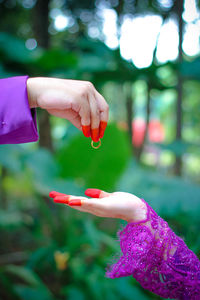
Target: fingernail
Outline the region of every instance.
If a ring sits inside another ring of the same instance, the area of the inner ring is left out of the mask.
[[[79,199],[72,199],[74,200],[70,200],[68,204],[70,206],[81,206],[81,200]]]
[[[54,198],[57,193],[56,191],[51,191],[49,194],[50,199],[51,198]]]
[[[99,137],[102,138],[103,138],[105,130],[107,126],[107,122],[103,121],[101,121],[100,124],[100,130]]]
[[[88,188],[90,189],[85,190],[85,195],[93,198],[99,198],[102,191],[98,189],[94,189],[90,188],[92,189]]]
[[[99,140],[99,130],[97,127],[96,129],[92,129],[92,136],[91,134],[92,139],[94,142],[98,142]]]
[[[64,196],[57,196],[54,198],[54,202],[57,203],[68,204],[69,202],[70,196],[66,196],[68,195]]]
[[[82,131],[84,135],[84,136],[89,137],[91,136],[90,125],[82,125]]]
[[[67,194],[56,192],[57,191],[52,191],[49,193],[49,197],[52,198],[56,197],[57,196],[64,196]]]

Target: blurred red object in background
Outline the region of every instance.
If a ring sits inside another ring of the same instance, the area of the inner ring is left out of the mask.
[[[149,122],[148,131],[148,140],[153,143],[158,143],[163,142],[165,135],[165,133],[163,125],[157,120],[152,120]],[[132,123],[133,134],[132,138],[132,142],[135,147],[139,147],[143,144],[146,126],[145,121],[142,119],[135,119]]]

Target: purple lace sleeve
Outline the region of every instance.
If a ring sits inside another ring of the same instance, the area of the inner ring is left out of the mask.
[[[143,221],[135,223],[129,223],[123,230],[118,233],[122,253],[121,256],[117,262],[109,267],[106,274],[109,278],[114,278],[131,275],[140,283],[142,287],[149,290],[162,297],[169,298],[197,300],[200,300],[200,262],[194,253],[190,250],[188,248],[182,239],[175,235],[175,234],[164,220],[156,214],[154,210],[145,202],[147,207],[147,218]]]

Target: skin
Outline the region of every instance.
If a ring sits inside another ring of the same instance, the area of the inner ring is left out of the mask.
[[[48,195],[54,199],[54,203],[61,203],[80,211],[89,213],[100,217],[117,218],[124,220],[128,222],[139,222],[144,221],[143,223],[151,230],[152,234],[155,234],[155,229],[152,228],[150,221],[146,221],[147,217],[147,208],[144,202],[139,198],[134,195],[129,193],[121,192],[108,193],[101,190],[95,189],[87,189],[85,192],[86,196],[92,197],[94,198],[90,198],[80,197],[58,193],[59,192],[52,192]],[[177,247],[171,247],[169,254],[173,256],[176,251]],[[166,260],[168,256],[168,249],[167,246],[163,254],[163,258]],[[163,238],[158,235],[157,238]]]
[[[89,198],[69,195],[65,195],[55,192],[51,192],[50,195],[54,200],[55,203],[61,203],[69,206],[73,208],[80,211],[89,213],[100,217],[117,218],[124,220],[128,222],[136,222],[145,220],[147,216],[147,209],[145,203],[139,198],[130,193],[120,192],[108,193],[100,190],[94,189],[89,189],[84,193],[89,196],[93,198]]]
[[[27,89],[30,108],[34,108],[39,107],[48,111],[52,115],[69,120],[74,126],[83,131],[83,134],[87,137],[91,137],[94,142],[98,142],[99,138],[102,138],[108,121],[109,111],[109,107],[102,95],[96,90],[92,83],[85,81],[40,77],[30,78],[27,81]]]

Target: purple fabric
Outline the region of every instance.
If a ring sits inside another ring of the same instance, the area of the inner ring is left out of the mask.
[[[200,300],[200,262],[194,253],[190,250],[188,248],[182,239],[175,235],[166,222],[156,214],[154,210],[145,202],[147,207],[147,217],[145,221],[134,223],[129,223],[123,230],[118,233],[122,254],[116,263],[110,266],[107,271],[106,275],[111,278],[114,278],[131,275],[141,284],[143,288],[147,289],[162,297],[169,298],[186,300]]]
[[[0,144],[13,144],[22,143],[33,142],[38,140],[38,136],[36,120],[36,113],[35,109],[30,109],[28,99],[27,93],[26,82],[28,78],[27,76],[20,76],[18,77],[13,77],[5,79],[0,79]]]

